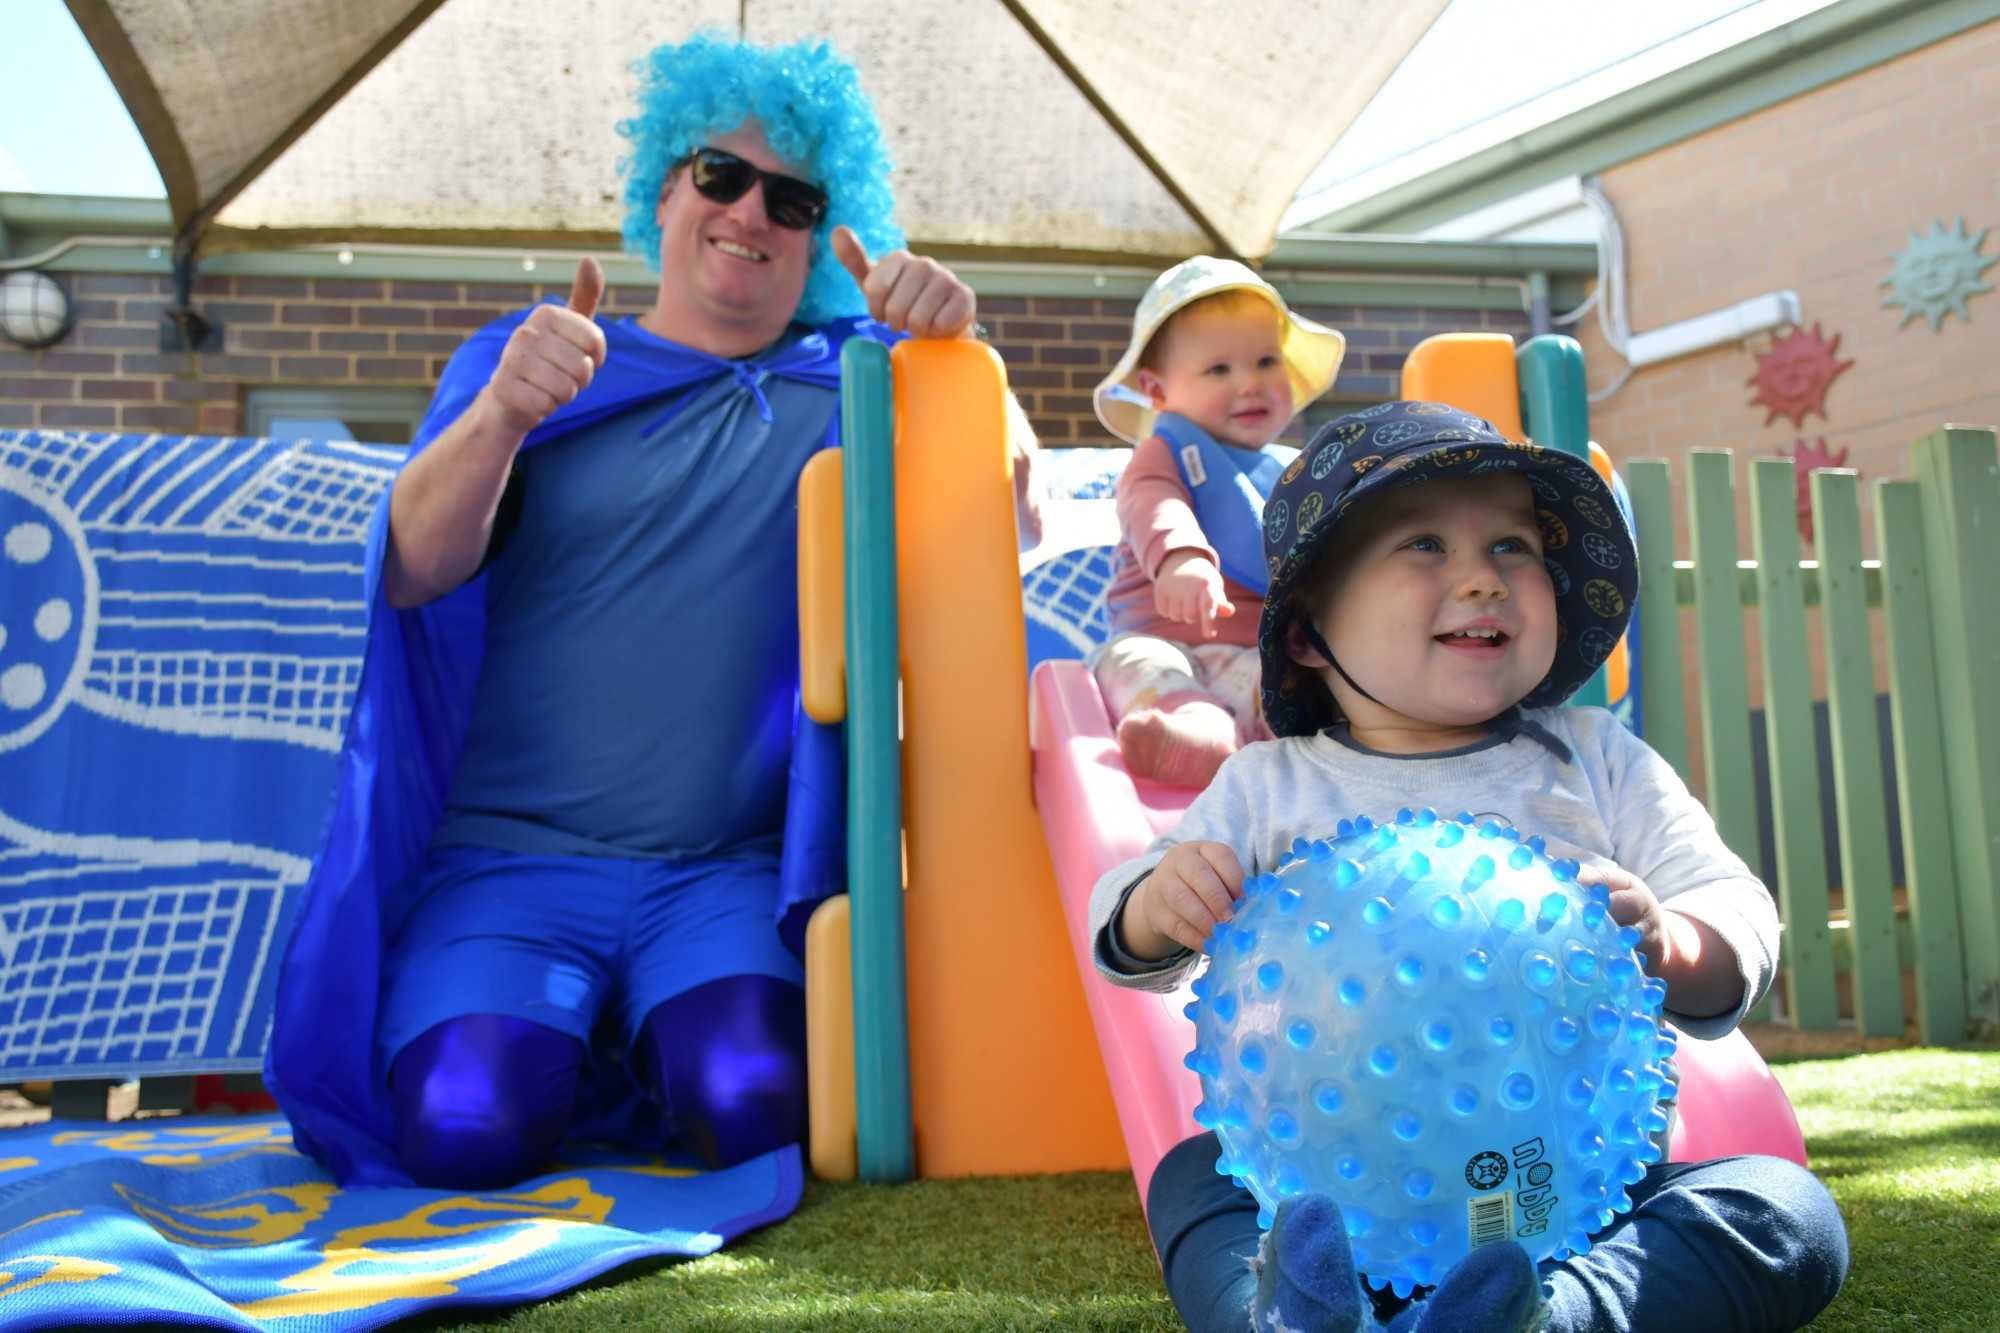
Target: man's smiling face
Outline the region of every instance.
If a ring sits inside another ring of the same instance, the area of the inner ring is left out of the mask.
[[[730,204],[714,202],[694,188],[685,166],[671,175],[655,211],[661,230],[660,260],[663,286],[680,285],[681,308],[708,326],[733,330],[757,330],[764,344],[778,337],[797,310],[811,262],[814,231],[782,228],[769,220],[761,182]],[[704,145],[730,152],[765,170],[805,178],[807,172],[773,152],[755,121],[748,121],[729,132],[709,135]],[[675,332],[677,340],[703,346],[702,340]]]

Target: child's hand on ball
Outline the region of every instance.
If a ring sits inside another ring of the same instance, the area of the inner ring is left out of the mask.
[[[1244,891],[1244,874],[1235,853],[1222,842],[1197,840],[1178,844],[1169,850],[1151,874],[1130,894],[1118,924],[1124,947],[1134,957],[1151,961],[1167,957],[1180,947],[1198,951],[1217,923],[1228,920]]]
[[[1585,887],[1602,883],[1609,891],[1608,913],[1617,924],[1636,928],[1641,934],[1635,947],[1643,957],[1645,972],[1667,983],[1667,1004],[1679,1013],[1701,1018],[1728,1012],[1741,1004],[1743,981],[1733,952],[1712,928],[1690,916],[1663,906],[1650,888],[1636,876],[1615,865],[1581,867],[1576,882]]]
[[[1640,941],[1634,946],[1644,957],[1645,970],[1650,975],[1658,976],[1669,960],[1672,944],[1665,911],[1653,891],[1638,877],[1615,865],[1582,867],[1576,876],[1579,886],[1604,885],[1609,891],[1608,912],[1618,925],[1636,928],[1640,933]]]

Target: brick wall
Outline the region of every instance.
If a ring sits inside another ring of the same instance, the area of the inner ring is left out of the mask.
[[[1749,381],[1769,340],[1718,348],[1641,370],[1592,413],[1594,434],[1617,458],[1682,457],[1691,447],[1735,449],[1739,484],[1747,497],[1746,455],[1769,457],[1821,436],[1869,481],[1909,476],[1908,443],[1945,422],[2000,424],[2000,293],[1970,298],[1971,323],[1948,314],[1937,333],[1920,317],[1902,325],[1903,307],[1883,307],[1892,255],[1938,220],[1949,230],[1961,216],[1972,235],[2000,221],[2000,25],[1991,22],[1600,174],[1627,239],[1630,325],[1640,332],[1712,311],[1775,288],[1799,292],[1805,324],[1842,337],[1838,356],[1855,364],[1831,383],[1825,419],[1809,413],[1802,428],[1783,416],[1768,424]],[[1618,365],[1592,316],[1580,333],[1594,386],[1604,384]],[[1998,228],[1984,246],[1987,258],[2000,251]],[[1872,516],[1863,527],[1872,554]]]
[[[1694,448],[1735,450],[1740,558],[1752,558],[1747,459],[1788,453],[1799,438],[1850,451],[1846,465],[1861,471],[1864,550],[1874,555],[1871,482],[1910,476],[1909,444],[1945,422],[2000,424],[2000,293],[1970,298],[1971,323],[1949,314],[1936,333],[1922,317],[1902,325],[1903,307],[1883,307],[1892,254],[1940,219],[1949,230],[1961,216],[1972,235],[2000,221],[2000,23],[1984,25],[1599,174],[1625,233],[1630,325],[1644,332],[1783,287],[1799,292],[1804,322],[1841,337],[1838,356],[1855,364],[1831,382],[1824,417],[1809,413],[1802,428],[1783,416],[1769,423],[1749,381],[1770,339],[1724,346],[1639,370],[1610,399],[1592,406],[1592,433],[1617,459],[1666,458],[1674,463],[1676,552],[1688,557],[1685,455]],[[1705,788],[1692,611],[1681,619],[1691,763],[1697,795]],[[1620,364],[1592,315],[1579,331],[1593,387],[1605,384]],[[1751,707],[1764,705],[1758,616],[1745,615]],[[1826,697],[1819,612],[1807,611],[1811,692]],[[1877,688],[1888,685],[1880,611],[1870,613]]]
[[[1008,370],[1009,379],[1046,448],[1119,444],[1095,419],[1090,392],[1120,358],[1131,335],[1135,301],[1107,299],[983,297],[979,314]],[[1410,349],[1427,336],[1449,331],[1504,331],[1523,341],[1529,334],[1526,314],[1508,311],[1301,305],[1298,313],[1344,332],[1348,348],[1330,400],[1376,402],[1398,395],[1402,362]]]
[[[30,352],[0,341],[0,427],[238,434],[244,429],[245,391],[259,386],[433,386],[451,352],[478,326],[546,295],[567,295],[568,282],[545,285],[206,276],[197,281],[195,307],[224,325],[224,348],[212,353],[161,353],[158,349],[158,319],[170,300],[169,279],[142,275],[68,274],[76,314],[73,332],[53,347]],[[611,310],[641,310],[652,302],[651,288],[612,288],[606,299]]]
[[[297,278],[203,277],[197,282],[196,308],[224,325],[225,343],[220,353],[159,353],[158,321],[171,296],[166,277],[70,273],[77,327],[60,344],[34,353],[0,342],[0,427],[234,434],[245,430],[245,393],[258,386],[432,386],[451,352],[478,326],[546,295],[566,296],[568,281],[543,285]],[[1090,391],[1120,356],[1130,335],[1133,300],[990,296],[981,299],[979,313],[1044,444],[1053,447],[1118,443],[1095,421]],[[1499,330],[1526,337],[1526,316],[1506,311],[1301,305],[1301,313],[1344,331],[1349,348],[1332,396],[1343,401],[1376,401],[1396,395],[1402,358],[1425,336],[1451,330]],[[628,313],[651,305],[651,287],[611,288],[606,308]]]

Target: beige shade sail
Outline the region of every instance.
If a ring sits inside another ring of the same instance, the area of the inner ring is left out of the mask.
[[[1432,21],[1447,0],[1321,0],[1260,4],[1157,0],[808,0],[544,0],[68,0],[158,163],[184,249],[379,241],[479,244],[613,245],[621,223],[618,120],[629,113],[633,60],[656,45],[715,28],[768,44],[824,36],[856,64],[880,114],[897,171],[898,218],[919,246],[1001,257],[1175,257],[1210,248],[1261,258],[1293,193]]]

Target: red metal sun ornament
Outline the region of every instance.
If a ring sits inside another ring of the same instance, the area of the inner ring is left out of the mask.
[[[1757,354],[1758,369],[1746,383],[1757,386],[1759,391],[1751,400],[1751,406],[1762,404],[1768,408],[1765,426],[1782,415],[1802,428],[1806,413],[1816,411],[1825,419],[1825,395],[1833,379],[1852,365],[1853,361],[1836,361],[1841,335],[1825,340],[1817,322],[1809,332],[1801,327],[1774,342],[1767,352]]]
[[[1801,535],[1808,543],[1814,540],[1814,525],[1810,481],[1810,474],[1816,470],[1844,467],[1850,451],[1843,446],[1835,456],[1829,449],[1826,438],[1822,435],[1814,444],[1798,438],[1790,455],[1795,471],[1797,518]]]

